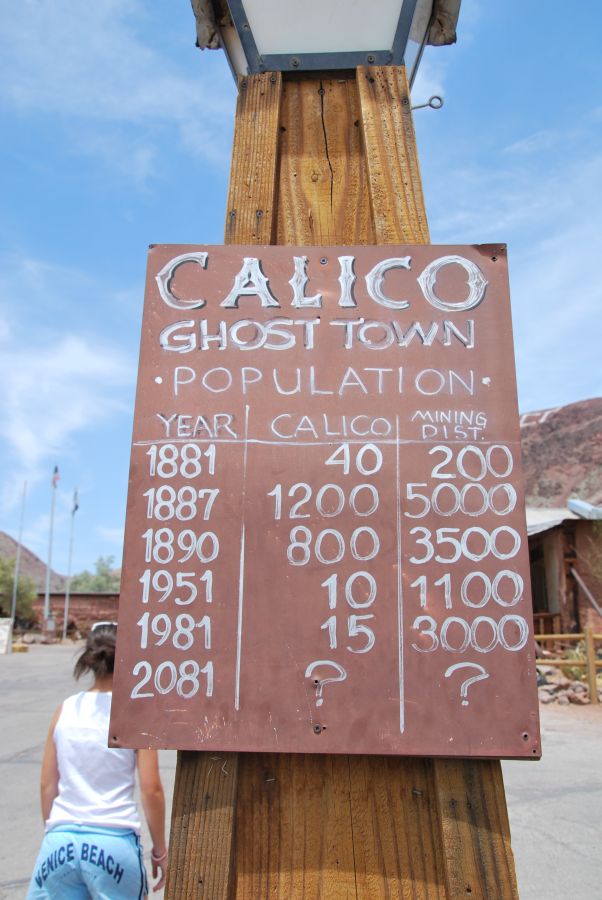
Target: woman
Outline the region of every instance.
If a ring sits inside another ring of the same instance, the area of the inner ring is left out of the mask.
[[[103,622],[94,626],[74,667],[75,679],[90,671],[94,677],[94,686],[66,699],[56,712],[50,727],[43,757],[41,779],[41,803],[46,832],[29,887],[28,900],[38,900],[42,898],[118,900],[141,900],[147,896],[148,889],[140,842],[140,821],[134,797],[135,771],[137,767],[143,808],[153,843],[151,858],[153,877],[160,877],[153,890],[158,890],[164,885],[167,861],[164,831],[165,805],[156,751],[117,749],[107,747],[115,650],[116,628],[115,623]]]

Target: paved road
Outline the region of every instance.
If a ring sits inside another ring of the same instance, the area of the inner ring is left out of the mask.
[[[594,707],[541,706],[543,758],[538,762],[504,762],[503,767],[520,896],[524,900],[602,900],[601,842],[602,828],[602,703]]]
[[[602,877],[599,866],[602,825],[602,705],[598,707],[542,707],[543,759],[540,763],[516,762],[503,763],[521,900],[602,900]],[[0,900],[16,900],[24,896],[42,834],[38,795],[39,769],[46,732],[52,713],[63,697],[77,690],[70,675],[77,649],[69,646],[34,646],[29,653],[0,656],[0,770],[2,805],[0,817]],[[175,752],[161,752],[161,768],[167,796],[171,797],[175,768]],[[143,836],[145,848],[150,848],[148,836]]]
[[[65,696],[87,687],[89,682],[82,678],[80,687],[72,678],[72,668],[81,646],[49,646],[35,645],[28,653],[0,656],[0,774],[1,794],[0,825],[0,900],[16,900],[25,896],[32,869],[43,834],[43,828],[39,805],[39,773],[45,739],[52,714]],[[176,756],[175,751],[160,751],[160,764],[168,805],[172,796]],[[150,876],[150,840],[147,832],[143,831],[142,840]],[[162,892],[150,896],[163,897]]]

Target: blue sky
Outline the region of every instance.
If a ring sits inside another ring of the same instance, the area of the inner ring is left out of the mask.
[[[134,393],[147,245],[151,243],[222,243],[236,89],[221,52],[198,52],[189,0],[99,0],[93,3],[76,0],[0,0],[4,23],[0,39],[0,86],[2,201],[0,208],[0,411],[2,469],[0,528],[17,537],[22,483],[28,481],[24,543],[46,559],[52,469],[59,464],[53,568],[66,572],[71,502],[75,486],[79,488],[73,571],[90,568],[100,554],[121,558]],[[482,0],[463,0],[457,46],[427,51],[414,91],[415,104],[438,92],[446,99],[444,109],[416,111],[415,118],[432,243],[508,242],[521,412],[561,405],[601,394],[599,257],[601,252],[602,100],[599,42],[602,12],[592,1],[572,5],[569,20],[565,3],[530,4],[508,0],[494,9]]]

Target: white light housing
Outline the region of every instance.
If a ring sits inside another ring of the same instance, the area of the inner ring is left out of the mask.
[[[425,42],[450,43],[454,41],[460,0],[191,0],[197,20],[197,42],[200,48],[222,46],[225,50],[234,73],[244,75],[266,71],[290,71],[352,69],[359,65],[400,65],[411,58],[411,76],[415,71]]]

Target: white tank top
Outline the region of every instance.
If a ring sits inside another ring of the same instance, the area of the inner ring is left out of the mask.
[[[111,692],[81,692],[64,700],[53,736],[57,754],[59,777],[59,792],[53,804],[46,826],[46,831],[58,825],[75,824],[129,829],[140,833],[140,821],[134,797],[135,777],[135,750],[108,748],[109,723]]]

